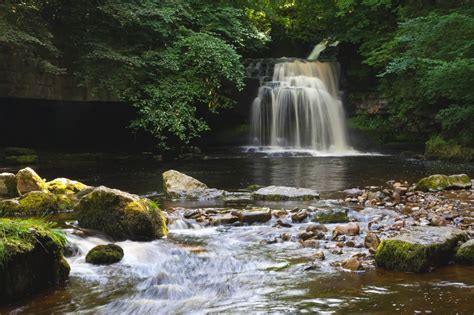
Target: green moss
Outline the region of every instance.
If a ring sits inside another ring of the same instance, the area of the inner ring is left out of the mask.
[[[415,190],[424,191],[432,191],[441,190],[445,189],[450,186],[450,183],[447,175],[442,175],[436,174],[438,175],[434,175],[427,177],[423,178],[417,182],[415,189]]]
[[[5,157],[5,161],[7,164],[18,165],[34,164],[38,162],[38,156],[36,155],[20,155],[16,156],[7,156]]]
[[[46,186],[49,191],[55,194],[75,194],[79,192],[88,187],[88,186],[78,181],[71,180],[66,178],[58,178],[46,183]]]
[[[463,147],[463,146],[450,142],[446,141],[442,138],[436,135],[426,142],[425,147],[425,157],[429,159],[449,160],[464,161],[474,161],[474,148]]]
[[[471,240],[460,246],[455,255],[455,260],[457,263],[469,265],[474,265],[474,240]]]
[[[343,210],[333,209],[335,210],[326,210],[318,211],[314,217],[312,221],[314,222],[318,222],[323,224],[340,223],[345,223],[349,221],[347,216],[347,212]]]
[[[246,190],[252,191],[253,192],[258,190],[259,189],[263,187],[262,185],[254,184],[250,184],[252,185],[247,186]]]
[[[123,250],[120,246],[113,244],[109,244],[107,245],[99,245],[90,250],[87,254],[85,259],[87,263],[99,265],[106,264],[112,264],[118,262],[123,258],[124,254]]]

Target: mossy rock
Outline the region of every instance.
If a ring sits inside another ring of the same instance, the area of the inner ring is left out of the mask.
[[[264,187],[264,186],[256,184],[252,184],[248,186],[247,185],[246,190],[253,192],[259,190],[259,189]]]
[[[415,186],[415,190],[424,191],[438,191],[448,189],[465,189],[471,187],[471,181],[468,175],[464,174],[452,175],[451,176],[436,174],[431,176],[420,179]]]
[[[106,245],[99,245],[90,250],[87,254],[85,259],[87,263],[98,265],[105,265],[112,264],[118,262],[123,258],[124,254],[123,250],[120,246],[113,244],[108,244]]]
[[[13,165],[24,165],[35,164],[38,162],[38,158],[39,159],[37,155],[20,155],[16,156],[5,156],[5,163]]]
[[[95,188],[89,193],[82,198],[75,208],[77,212],[79,224],[81,227],[99,230],[104,232],[116,240],[132,239],[130,240],[152,240],[167,235],[167,231],[166,220],[162,212],[154,202],[144,198],[118,190],[101,186]]]
[[[464,231],[455,228],[445,227],[416,226],[408,228],[399,235],[393,238],[382,240],[376,251],[375,258],[377,266],[392,270],[411,272],[424,272],[429,271],[432,267],[436,267],[446,265],[454,256],[455,249],[458,243],[467,240],[468,236]]]
[[[17,187],[20,194],[24,194],[33,191],[46,191],[47,187],[45,182],[32,168],[26,167],[28,168],[21,169],[16,175],[17,183]]]
[[[78,181],[72,180],[65,178],[57,178],[53,180],[46,183],[46,186],[49,191],[55,194],[67,194],[69,195],[78,193],[87,188],[89,188],[90,187]]]
[[[0,239],[0,304],[13,302],[24,297],[55,286],[65,281],[69,277],[70,268],[67,262],[62,255],[62,250],[66,242],[64,234],[55,228],[53,224],[37,219],[0,219],[0,231],[2,231],[2,236]]]
[[[349,222],[349,220],[347,214],[347,209],[329,209],[327,210],[321,210],[317,211],[312,220],[314,222],[318,222],[323,224],[340,223],[344,223]]]
[[[455,255],[455,261],[458,263],[468,265],[474,265],[474,239],[471,239],[460,246]]]
[[[31,155],[35,155],[37,154],[35,150],[30,148],[14,147],[8,147],[4,149],[4,155],[7,156],[14,156]]]
[[[19,194],[17,187],[17,182],[15,174],[9,173],[1,173],[0,176],[0,197],[5,197],[10,198],[17,197]]]
[[[8,199],[0,201],[0,215],[11,217],[16,216],[20,217],[27,216],[40,216],[57,213],[61,211],[74,209],[75,201],[72,197],[65,195],[55,195],[49,192],[41,191],[32,191],[16,199]]]

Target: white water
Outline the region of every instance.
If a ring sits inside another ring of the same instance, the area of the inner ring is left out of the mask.
[[[260,87],[257,97],[252,104],[251,119],[251,128],[252,145],[265,150],[280,150],[304,150],[327,155],[352,155],[358,153],[348,145],[344,111],[339,95],[339,65],[335,63],[323,63],[315,61],[296,60],[287,62],[282,62],[275,65],[272,81],[266,83]]]

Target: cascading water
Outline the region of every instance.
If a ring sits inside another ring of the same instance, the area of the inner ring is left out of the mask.
[[[354,150],[348,145],[344,111],[339,95],[339,65],[335,63],[300,60],[282,62],[275,64],[272,81],[264,83],[259,89],[258,95],[252,104],[251,119],[251,130],[252,144],[261,147],[313,150],[317,152],[343,154]]]

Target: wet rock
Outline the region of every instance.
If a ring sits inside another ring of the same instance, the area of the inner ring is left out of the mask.
[[[358,224],[353,222],[350,222],[350,223],[338,225],[335,227],[332,233],[332,238],[335,239],[340,235],[347,235],[351,236],[358,235],[360,231],[360,228]]]
[[[314,239],[309,239],[304,241],[303,241],[302,245],[304,246],[302,247],[309,248],[319,248],[319,241]]]
[[[283,241],[289,241],[291,237],[292,236],[288,233],[282,233],[280,237]]]
[[[229,213],[225,213],[227,214],[221,214],[214,217],[212,217],[210,222],[214,225],[228,225],[233,224],[239,221],[240,221],[240,217]]]
[[[314,255],[313,257],[315,260],[319,260],[321,261],[325,260],[325,255],[323,251],[322,250],[318,250]]]
[[[446,226],[448,222],[447,221],[446,219],[442,217],[437,215],[433,215],[431,218],[430,223],[433,226]]]
[[[9,173],[1,173],[0,176],[0,197],[4,197],[9,198],[17,197],[19,194],[17,187],[17,180],[15,174]]]
[[[227,206],[242,206],[250,204],[253,202],[253,198],[251,194],[247,193],[232,193],[226,192],[224,197],[221,199],[224,201],[224,205]]]
[[[341,267],[348,270],[354,271],[363,270],[362,265],[359,259],[355,257],[352,257],[346,260],[341,263]]]
[[[47,190],[46,184],[42,178],[31,168],[27,167],[28,168],[21,169],[16,175],[17,183],[17,187],[20,194],[25,194],[32,191],[42,191]]]
[[[320,210],[316,212],[312,220],[313,222],[317,222],[325,224],[336,223],[343,223],[348,222],[347,209],[326,209],[324,210]]]
[[[264,187],[264,186],[256,184],[252,184],[248,186],[247,185],[246,190],[253,192],[259,190],[259,189]]]
[[[206,184],[203,183],[198,180],[187,175],[174,170],[170,170],[162,173],[164,193],[167,197],[173,199],[191,199],[200,200],[215,199],[224,197],[225,193],[224,191],[211,188],[208,188]]]
[[[279,218],[287,215],[288,214],[287,211],[282,209],[283,210],[274,210],[272,211],[272,215],[277,218]]]
[[[372,232],[368,232],[364,239],[364,247],[370,250],[368,251],[375,254],[376,250],[380,243],[380,239],[379,239],[378,235]]]
[[[264,223],[272,219],[271,211],[269,210],[267,211],[249,211],[241,212],[240,215],[240,221],[243,223],[253,224],[254,223]]]
[[[282,220],[277,220],[276,225],[282,227],[288,228],[292,227],[292,224],[289,223]]]
[[[322,224],[317,224],[314,223],[310,224],[306,227],[306,231],[309,232],[313,233],[322,232],[327,232],[328,230],[326,226]]]
[[[166,220],[162,212],[154,202],[144,198],[118,190],[101,186],[96,188],[91,192],[83,197],[75,208],[80,227],[100,230],[117,240],[129,239],[138,241],[151,240],[165,236],[167,232]]]
[[[458,242],[467,240],[467,234],[461,230],[450,227],[414,226],[406,228],[400,235],[382,241],[377,250],[375,256],[377,266],[392,270],[415,272],[423,272],[428,271],[433,267],[445,265],[453,258],[455,249]]]
[[[358,188],[350,188],[352,189],[347,189],[342,192],[348,197],[352,197],[350,198],[361,196],[363,193],[364,195],[364,190],[362,190]]]
[[[78,193],[83,190],[90,187],[78,181],[72,180],[65,178],[57,178],[53,180],[46,183],[46,189],[55,194],[74,194]]]
[[[297,223],[301,222],[307,218],[308,217],[308,213],[307,210],[303,209],[304,210],[299,210],[299,211],[293,214],[292,214],[291,218],[293,222],[297,222]]]
[[[314,237],[314,234],[313,233],[303,232],[299,234],[298,233],[298,238],[304,241],[313,237]]]
[[[283,186],[269,186],[260,189],[253,193],[256,200],[275,201],[298,200],[313,200],[319,198],[319,193],[314,190],[303,188],[299,188]]]
[[[88,263],[96,265],[105,265],[112,264],[118,262],[123,258],[124,254],[123,250],[120,246],[113,244],[109,244],[105,245],[99,245],[91,249],[87,254],[84,260]]]
[[[455,255],[455,260],[457,263],[469,265],[474,265],[474,239],[471,239],[460,246]]]
[[[423,178],[419,180],[415,187],[415,190],[424,191],[437,191],[447,189],[466,189],[471,187],[472,185],[471,181],[468,175],[464,174],[453,175],[449,176],[437,174],[427,177]]]

